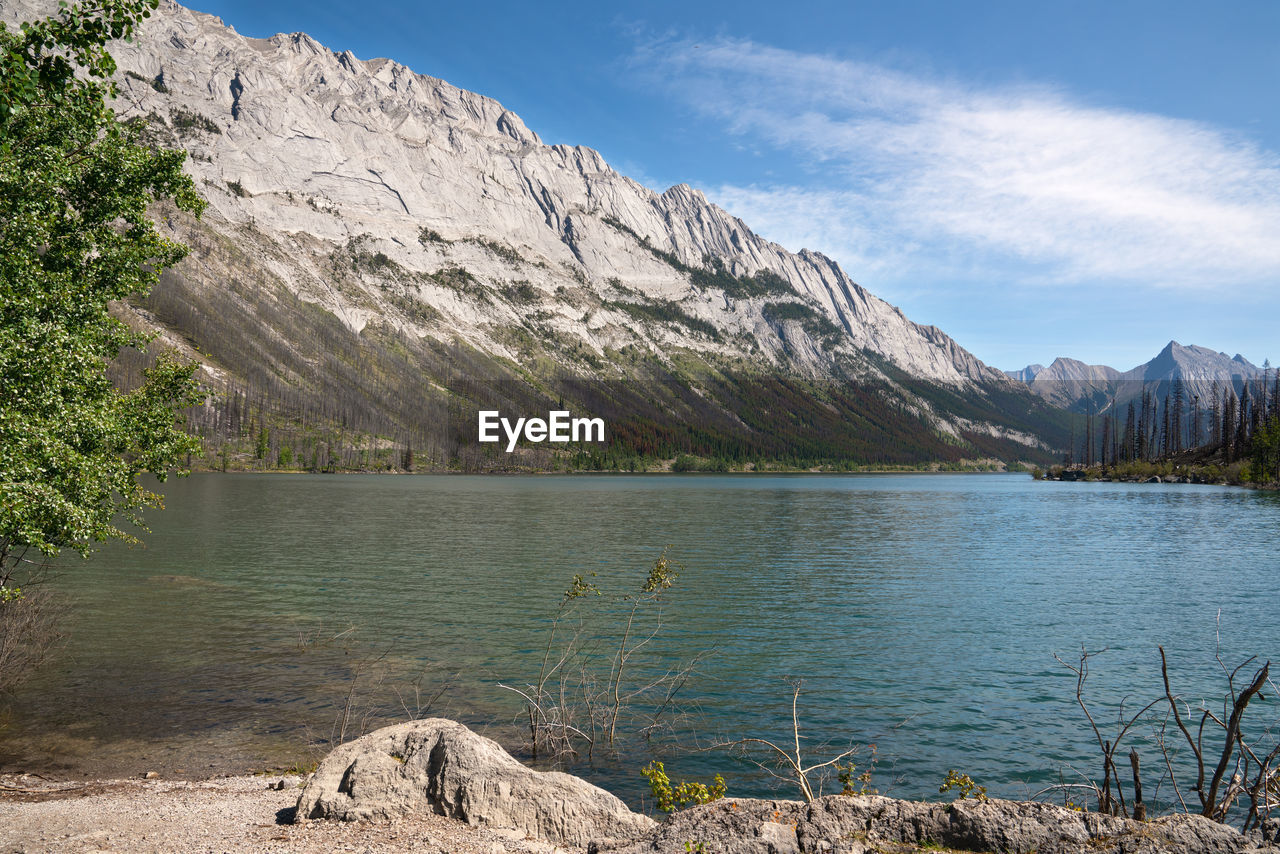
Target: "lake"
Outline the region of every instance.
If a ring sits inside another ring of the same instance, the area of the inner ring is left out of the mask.
[[[673,778],[725,773],[731,794],[784,793],[747,758],[721,750],[687,750],[745,737],[790,739],[791,678],[804,680],[798,706],[805,749],[818,759],[854,743],[878,748],[872,785],[895,796],[934,796],[948,768],[968,773],[994,795],[1020,797],[1101,767],[1090,730],[1074,699],[1075,678],[1053,655],[1075,663],[1082,645],[1107,651],[1092,659],[1087,695],[1101,719],[1113,721],[1122,698],[1139,705],[1161,694],[1157,644],[1169,650],[1172,680],[1194,704],[1223,692],[1214,652],[1217,614],[1224,661],[1280,654],[1280,613],[1275,604],[1280,495],[1214,486],[1035,482],[1025,475],[684,476],[356,476],[202,474],[164,484],[167,509],[151,513],[145,549],[111,544],[82,564],[70,560],[55,583],[70,595],[69,639],[57,657],[12,703],[0,739],[1,767],[79,774],[158,772],[194,776],[313,762],[345,720],[348,734],[426,710],[459,718],[520,751],[523,691],[535,681],[560,599],[575,574],[603,592],[574,601],[557,627],[558,641],[576,635],[599,680],[606,676],[633,595],[662,551],[683,568],[661,602],[661,632],[634,655],[628,675],[643,680],[707,652],[665,712],[671,726],[646,741],[619,738],[620,758],[578,762],[572,769],[636,802],[644,783],[637,770],[651,758],[663,759]],[[656,625],[654,603],[642,604],[632,642]]]

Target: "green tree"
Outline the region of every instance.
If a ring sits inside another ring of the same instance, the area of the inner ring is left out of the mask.
[[[262,426],[259,430],[256,447],[256,458],[259,460],[265,460],[268,455],[270,447],[270,435],[267,426]]]
[[[140,127],[120,122],[108,105],[115,65],[106,47],[110,40],[127,37],[158,0],[100,0],[62,8],[60,14],[11,30],[0,23],[0,587],[13,589],[29,569],[66,547],[86,555],[94,542],[133,538],[123,527],[142,526],[141,509],[160,506],[160,496],[144,487],[138,476],[148,472],[161,479],[199,444],[175,427],[175,409],[197,401],[193,367],[162,356],[139,387],[123,393],[107,380],[106,365],[124,346],[145,347],[148,339],[109,315],[109,302],[149,290],[164,267],[184,257],[186,248],[160,235],[147,215],[149,206],[165,199],[198,216],[204,204],[182,167],[185,152],[158,150],[139,143]],[[0,623],[8,616],[23,597],[10,597],[0,608]]]
[[[1273,416],[1252,436],[1250,448],[1252,479],[1259,484],[1280,483],[1280,416]]]

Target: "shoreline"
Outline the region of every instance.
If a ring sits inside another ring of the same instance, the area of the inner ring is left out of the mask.
[[[797,854],[832,850],[854,854],[955,854],[978,851],[1042,851],[1048,854],[1167,854],[1173,850],[1201,854],[1277,854],[1274,829],[1242,835],[1233,828],[1197,816],[1175,813],[1140,821],[1074,810],[1041,802],[976,798],[947,801],[905,801],[873,795],[830,795],[812,802],[727,798],[671,813],[638,838],[558,845],[481,816],[447,817],[426,793],[420,805],[379,818],[351,820],[316,819],[294,823],[301,795],[320,778],[281,775],[216,777],[193,781],[157,779],[87,779],[74,784],[51,783],[35,775],[0,774],[0,850],[25,854],[98,854],[102,852],[219,852],[223,854],[328,854],[342,850],[367,854],[566,854],[597,851],[622,854],[730,851],[742,854]],[[480,782],[485,789],[502,780]]]
[[[1062,854],[1246,854],[1280,854],[1280,824],[1263,813],[1242,816],[1244,832],[1227,822],[1175,810],[1148,818],[1139,789],[1135,791],[1131,819],[1122,799],[1117,809],[987,797],[986,790],[952,771],[938,793],[955,792],[950,799],[906,800],[883,796],[843,777],[844,791],[813,794],[805,770],[795,772],[804,800],[726,796],[723,789],[690,798],[653,786],[652,816],[634,810],[610,792],[573,774],[541,771],[515,759],[501,745],[448,718],[425,718],[383,727],[335,746],[310,773],[215,777],[196,781],[166,780],[149,773],[134,779],[98,779],[61,783],[33,774],[0,774],[0,850],[11,852],[189,852],[325,854],[335,851],[386,852],[420,851],[432,854],[602,854],[677,854],[691,852],[738,854],[916,854],[951,851]]]
[[[67,854],[109,851],[134,852],[232,852],[236,854],[326,854],[343,850],[385,854],[408,851],[441,854],[556,854],[554,846],[530,841],[499,830],[472,827],[452,819],[430,813],[386,822],[292,821],[303,778],[279,775],[210,777],[198,780],[86,778],[75,785],[51,784],[31,775],[0,774],[0,850],[36,854]]]
[[[1280,492],[1280,482],[1261,483],[1239,479],[1207,478],[1194,470],[1183,472],[1131,474],[1116,474],[1097,467],[1064,469],[1055,466],[1055,470],[1045,471],[1037,470],[1031,473],[1034,480],[1048,482],[1081,483],[1106,483],[1145,484],[1170,484],[1238,488],[1263,492]]]
[[[510,470],[498,469],[469,472],[450,470],[426,470],[422,471],[348,470],[326,472],[302,470],[273,469],[269,470],[235,469],[224,471],[216,469],[193,469],[181,477],[197,474],[234,475],[346,476],[374,475],[381,477],[405,476],[410,477],[562,477],[585,476],[611,477],[725,477],[819,476],[954,475],[994,475],[1021,474],[1030,476],[1032,470],[944,469],[913,469],[870,469],[854,471],[844,470],[802,469],[735,471],[684,471],[662,470],[630,471],[606,470]]]

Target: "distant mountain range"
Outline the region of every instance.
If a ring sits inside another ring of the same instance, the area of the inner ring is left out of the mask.
[[[1030,365],[1020,370],[1004,372],[1011,378],[1026,384],[1028,388],[1052,404],[1077,412],[1105,412],[1114,404],[1118,407],[1140,397],[1145,388],[1161,400],[1170,391],[1175,380],[1181,380],[1186,401],[1193,402],[1198,398],[1207,406],[1216,385],[1220,392],[1229,385],[1238,395],[1245,383],[1263,379],[1265,371],[1238,354],[1233,356],[1195,345],[1185,346],[1171,340],[1155,357],[1145,363],[1126,371],[1103,365],[1089,365],[1074,359],[1059,357],[1048,366]]]

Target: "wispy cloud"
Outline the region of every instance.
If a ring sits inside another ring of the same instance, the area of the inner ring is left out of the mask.
[[[1280,158],[1239,136],[1203,123],[1090,105],[1048,86],[982,89],[857,62],[781,50],[749,41],[723,40],[709,43],[663,42],[638,51],[635,63],[694,108],[723,122],[731,132],[788,152],[815,167],[813,180],[800,184],[708,187],[712,197],[780,243],[826,250],[855,268],[910,274],[942,271],[971,274],[994,265],[1024,282],[1111,281],[1197,289],[1252,286],[1280,278]]]

